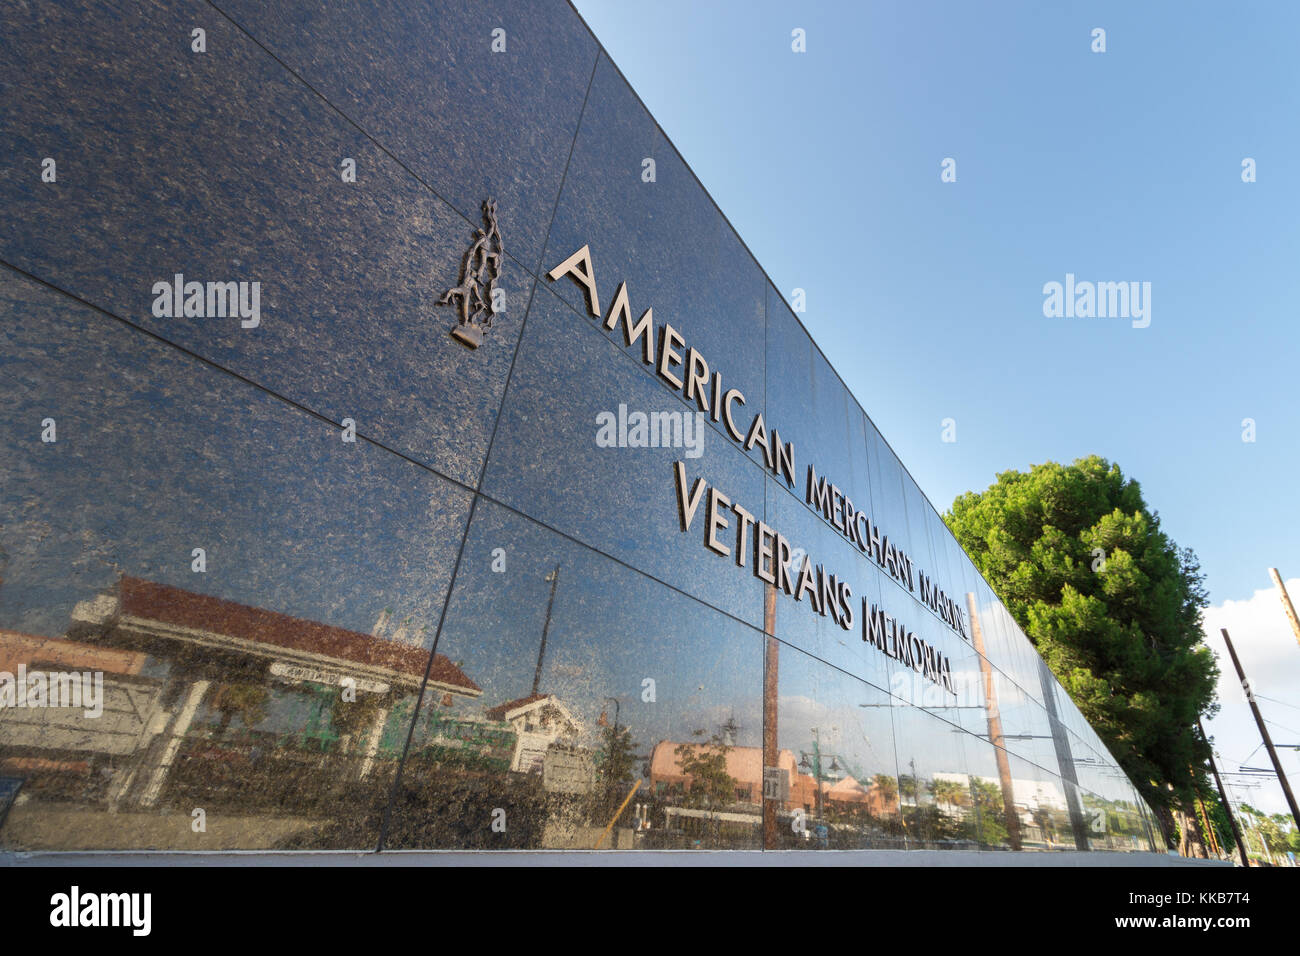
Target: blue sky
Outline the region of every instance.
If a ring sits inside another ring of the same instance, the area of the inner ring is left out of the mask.
[[[1171,537],[1200,557],[1218,624],[1233,627],[1230,602],[1255,601],[1236,638],[1247,668],[1300,664],[1274,596],[1255,599],[1273,565],[1288,579],[1300,576],[1300,420],[1295,303],[1300,300],[1300,130],[1295,121],[1300,89],[1293,48],[1300,7],[1277,2],[1230,8],[1202,3],[814,3],[575,0],[578,9],[780,290],[806,289],[805,324],[930,499],[942,512],[960,492],[986,488],[1001,471],[1100,453],[1137,480]],[[1127,318],[1044,318],[1042,286],[1069,273],[1081,280],[1151,282],[1150,326],[1135,329]],[[1240,759],[1259,741],[1246,710],[1224,699],[1225,714],[1210,730]],[[1290,679],[1269,689],[1275,698],[1300,705]],[[942,160],[955,159],[957,182],[940,182]],[[944,418],[956,420],[956,443],[940,441]],[[1257,182],[1242,182],[1242,160],[1255,159]],[[790,50],[794,28],[806,31],[806,53]],[[1092,52],[1092,30],[1106,30],[1106,52]],[[1279,707],[1278,716],[1300,727],[1300,712]],[[1255,421],[1255,442],[1242,441],[1246,418]]]
[[[1291,486],[1300,469],[1294,304],[1300,297],[1300,141],[1294,121],[1300,86],[1290,47],[1300,11],[1263,3],[1242,14],[1193,4],[997,4],[991,9],[963,3],[834,4],[579,0],[579,10],[779,288],[808,291],[803,320],[928,496],[943,511],[960,492],[987,487],[999,471],[1098,452],[1138,479],[1171,536],[1200,555],[1213,599],[1243,598],[1268,582],[1266,567],[1300,569],[1300,508]],[[1150,281],[1151,326],[1137,330],[1125,319],[1045,319],[1042,286],[1067,274],[1094,281]],[[1091,53],[1091,29],[1106,28],[1107,52]],[[794,26],[807,31],[807,53],[789,49]],[[957,182],[939,181],[944,157],[956,159]],[[1258,182],[1240,181],[1244,157],[1256,159]],[[957,442],[941,443],[940,421],[957,422]],[[1256,421],[1256,442],[1242,442],[1242,419]]]

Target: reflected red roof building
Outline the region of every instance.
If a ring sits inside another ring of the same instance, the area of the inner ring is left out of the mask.
[[[486,711],[487,718],[496,721],[503,721],[515,711],[541,701],[547,700],[552,695],[536,693],[492,707]]]
[[[447,657],[437,653],[429,666],[429,651],[418,645],[403,643],[138,578],[124,575],[112,591],[77,605],[73,613],[73,633],[98,633],[115,644],[146,646],[160,641],[207,646],[255,657],[290,661],[308,665],[342,667],[350,674],[380,679],[408,689],[420,685],[428,666],[430,686],[464,696],[479,697],[483,690]]]

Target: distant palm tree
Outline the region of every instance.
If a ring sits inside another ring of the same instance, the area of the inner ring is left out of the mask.
[[[970,795],[966,788],[957,782],[949,780],[936,780],[931,782],[928,789],[937,802],[959,807],[964,807],[970,805]]]
[[[886,806],[892,806],[896,805],[899,789],[898,784],[894,777],[884,774],[876,774],[872,779]]]

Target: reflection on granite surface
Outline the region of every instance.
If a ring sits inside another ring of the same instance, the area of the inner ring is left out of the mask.
[[[0,846],[31,849],[767,848],[1152,849],[1150,812],[978,573],[692,173],[571,9],[561,2],[257,4],[241,1],[39,2],[3,22],[6,160],[0,195]],[[795,447],[792,483],[731,434],[694,398],[588,314],[581,284],[545,272],[588,245],[602,304],[626,281],[631,311],[673,328],[744,396],[745,426],[759,413]],[[488,201],[501,238],[498,311],[476,349],[454,340],[455,310],[436,303],[460,279]],[[851,622],[756,575],[758,524],[851,589]],[[711,547],[707,502],[688,522],[675,467],[749,511]],[[889,544],[871,553],[835,515],[860,512]],[[834,507],[817,506],[804,483],[809,464],[836,486]],[[655,441],[628,440],[634,418],[655,423]],[[876,607],[891,620],[890,637],[869,640]]]

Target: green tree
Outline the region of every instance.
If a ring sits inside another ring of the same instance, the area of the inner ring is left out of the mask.
[[[1229,818],[1216,791],[1210,791],[1201,795],[1205,810],[1201,817],[1208,816],[1214,835],[1222,853],[1229,858],[1235,854],[1236,843]]]
[[[602,728],[602,741],[595,760],[596,768],[603,785],[598,811],[607,819],[619,806],[636,777],[635,768],[638,757],[635,752],[639,744],[633,741],[629,726],[607,726]]]
[[[1290,817],[1284,814],[1268,815],[1248,804],[1242,804],[1240,810],[1240,821],[1245,831],[1244,835],[1249,855],[1253,858],[1264,860],[1271,854],[1276,855],[1284,854],[1292,849],[1291,838],[1294,834]]]
[[[967,788],[957,781],[951,780],[934,780],[928,785],[928,789],[937,802],[956,807],[962,807],[970,805],[970,794]]]
[[[210,700],[210,706],[220,714],[218,735],[224,738],[234,717],[238,715],[245,727],[250,728],[265,719],[269,693],[265,687],[252,683],[222,683],[214,691]]]
[[[1211,652],[1201,642],[1200,614],[1208,600],[1197,561],[1191,550],[1180,550],[1160,529],[1159,517],[1145,505],[1138,482],[1125,478],[1118,466],[1094,455],[1065,466],[1054,463],[1033,466],[1029,472],[1005,471],[987,491],[959,496],[944,520],[1079,708],[1170,831],[1175,812],[1182,832],[1198,835],[1193,798],[1195,786],[1207,791],[1204,767],[1210,748],[1194,730],[1198,716],[1214,714],[1217,669]]]
[[[898,786],[900,795],[906,799],[916,802],[918,797],[917,782],[916,778],[912,775],[908,774],[901,774],[898,779]]]
[[[884,806],[890,808],[897,807],[898,803],[899,785],[895,778],[886,774],[876,774],[872,779],[882,799]]]
[[[1292,839],[1296,834],[1294,830],[1294,823],[1289,814],[1277,813],[1268,817],[1261,826],[1261,830],[1264,834],[1270,848],[1275,854],[1284,855],[1294,848]]]
[[[969,789],[972,807],[966,814],[965,835],[983,845],[997,846],[1007,843],[1008,833],[1005,823],[1005,811],[1001,787],[995,783],[972,778]]]
[[[360,735],[370,730],[386,703],[386,698],[382,695],[364,692],[351,701],[344,700],[341,691],[330,712],[330,723],[332,728],[339,736],[352,738],[354,744]]]
[[[693,808],[715,809],[735,801],[736,781],[728,773],[726,767],[726,756],[731,747],[730,741],[733,727],[730,722],[705,742],[695,744],[685,743],[677,746],[674,752],[683,773],[691,778],[689,789],[686,793],[684,803]],[[703,737],[706,731],[698,729],[693,732],[694,737]]]
[[[935,805],[903,807],[903,818],[907,835],[916,840],[922,841],[956,839],[962,837],[962,829],[960,824],[952,820]]]

